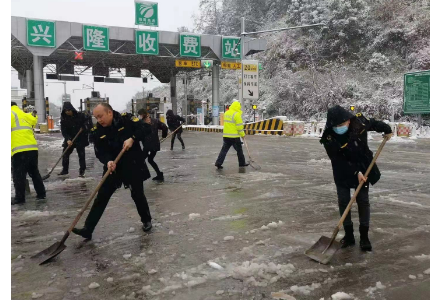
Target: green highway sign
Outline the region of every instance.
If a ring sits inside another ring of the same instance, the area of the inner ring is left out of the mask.
[[[408,73],[404,74],[404,85],[403,102],[403,106],[404,114],[430,114],[430,70],[426,71]]]
[[[143,30],[137,30],[135,31],[136,53],[139,54],[154,55],[158,55],[159,53],[159,32],[155,31]]]
[[[201,55],[201,36],[196,34],[180,34],[180,56],[183,57],[200,57]]]
[[[241,51],[240,38],[234,37],[222,37],[222,58],[225,59],[241,59]]]
[[[32,19],[27,19],[27,43],[29,46],[46,47],[50,47],[54,48],[56,46],[55,27],[55,22],[51,21],[38,20]]]
[[[83,25],[83,46],[85,50],[100,51],[109,51],[109,29],[106,27],[97,26],[89,25]]]
[[[205,69],[206,68],[211,68],[213,65],[213,60],[202,60],[201,62]]]
[[[158,25],[158,3],[156,2],[151,2],[145,1],[135,0],[135,25],[155,26],[156,28]]]

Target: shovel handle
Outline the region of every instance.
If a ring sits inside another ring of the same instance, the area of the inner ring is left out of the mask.
[[[80,134],[82,133],[83,129],[84,128],[80,128],[80,129],[72,141],[72,144],[67,147],[61,156],[51,170],[48,174],[49,175],[51,174],[60,161],[67,152],[73,145],[73,144]]]
[[[246,147],[247,151],[250,161],[252,161],[252,159],[250,155],[249,149],[246,142],[245,135],[243,138],[244,143]]]
[[[66,239],[72,230],[76,225],[80,219],[82,215],[89,205],[90,203],[98,192],[101,187],[107,178],[110,174],[110,169],[108,169],[104,176],[102,178],[100,182],[88,199],[87,201],[69,228],[65,235]],[[115,164],[117,164],[121,158],[125,151],[123,148],[117,157],[114,161]],[[63,238],[65,241],[64,237]]]
[[[345,219],[350,210],[352,205],[355,201],[358,194],[361,189],[366,183],[364,182],[360,182],[356,190],[346,208],[331,238],[331,243],[333,242]],[[367,170],[364,175],[366,177],[368,176],[376,161],[380,154],[388,139],[389,138],[385,137],[384,138],[376,153]]]
[[[167,139],[171,136],[183,126],[183,124],[180,125],[180,126],[165,138],[160,141],[160,143],[161,143]]]

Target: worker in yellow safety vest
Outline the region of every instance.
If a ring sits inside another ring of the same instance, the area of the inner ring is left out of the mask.
[[[35,111],[32,113],[25,113],[19,108],[15,102],[11,102],[11,155],[12,173],[15,190],[15,198],[12,204],[21,204],[25,203],[26,174],[28,174],[32,179],[35,190],[37,194],[37,199],[45,199],[46,195],[46,191],[38,167],[38,151],[37,142],[34,135],[33,128],[37,123],[38,118]]]
[[[242,119],[241,103],[234,99],[232,100],[234,101],[230,106],[228,111],[225,112],[224,117],[223,140],[223,146],[215,163],[215,166],[219,169],[223,169],[222,165],[229,150],[232,145],[237,152],[239,167],[245,167],[249,165],[246,161],[243,153],[241,137],[244,138],[245,134],[244,129],[244,125]]]

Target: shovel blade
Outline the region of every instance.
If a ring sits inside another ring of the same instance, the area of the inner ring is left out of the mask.
[[[322,236],[311,248],[305,251],[305,255],[314,260],[322,264],[328,264],[330,260],[331,260],[334,254],[341,248],[341,244],[338,242],[334,240],[329,248],[323,253],[323,252],[329,244],[331,242],[331,238],[326,237]]]
[[[61,242],[56,242],[48,248],[42,251],[31,257],[33,259],[40,259],[41,261],[39,264],[41,265],[46,263],[63,251],[66,247],[66,245],[59,243]]]
[[[257,164],[253,161],[249,161],[250,166],[256,170],[260,170],[261,168],[261,166]]]
[[[44,176],[43,175],[42,180],[45,180],[49,178],[50,176],[50,174],[48,174]]]

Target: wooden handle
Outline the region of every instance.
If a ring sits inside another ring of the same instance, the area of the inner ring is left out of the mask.
[[[76,225],[80,219],[82,215],[89,205],[90,203],[98,192],[101,187],[107,178],[110,174],[110,169],[108,169],[104,176],[102,178],[100,182],[91,195],[88,199],[87,201],[69,228],[68,230],[69,234]],[[115,164],[117,164],[124,153],[126,149],[123,149],[114,161]]]
[[[183,124],[181,124],[178,128],[165,138],[160,141],[160,143],[161,143],[171,136],[183,126]]]
[[[367,184],[369,183],[361,182],[358,186],[356,190],[346,208],[339,222],[337,227],[334,231],[333,235],[331,239],[332,241],[334,240],[346,217],[350,210],[352,205],[355,201],[357,196],[363,185]],[[379,147],[373,159],[364,175],[366,177],[368,176],[376,161],[383,148],[387,141],[387,137],[384,137],[383,141]]]
[[[49,173],[50,174],[51,174],[60,161],[67,152],[73,145],[73,144],[78,137],[81,133],[83,130],[83,128],[80,128],[80,129],[72,141],[72,144],[67,147],[61,156],[53,167]]]

